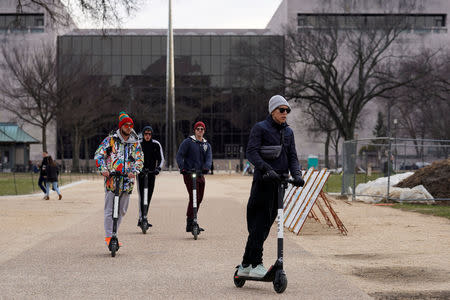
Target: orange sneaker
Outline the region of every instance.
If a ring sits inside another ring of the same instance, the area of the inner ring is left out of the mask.
[[[108,247],[111,239],[111,238],[112,237],[105,237],[105,242]],[[123,246],[122,242],[119,242],[119,247],[122,247]]]

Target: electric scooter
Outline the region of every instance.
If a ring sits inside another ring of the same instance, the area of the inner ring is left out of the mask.
[[[114,177],[115,183],[115,194],[113,204],[113,216],[112,214],[113,220],[113,227],[112,236],[110,241],[108,247],[111,252],[111,257],[115,257],[116,253],[119,249],[119,242],[117,236],[117,226],[119,213],[119,209],[120,185],[120,179],[123,178],[128,177],[128,175],[117,171],[113,171],[110,173],[110,177]]]
[[[148,201],[148,175],[157,174],[153,171],[151,171],[146,168],[142,170],[142,173],[144,173],[144,191],[143,200],[142,198],[140,199],[141,215],[140,227],[142,231],[143,234],[147,234],[146,233],[149,227],[152,225],[148,223],[147,215],[149,202]]]
[[[278,293],[283,293],[287,286],[287,278],[284,270],[283,269],[283,226],[284,222],[283,207],[283,199],[285,191],[289,183],[293,182],[292,180],[288,180],[289,176],[290,175],[284,174],[280,176],[280,182],[278,186],[278,203],[277,230],[278,234],[277,245],[277,259],[274,265],[271,266],[267,272],[264,277],[260,278],[244,276],[237,275],[239,266],[237,266],[234,275],[234,282],[235,286],[239,288],[244,286],[244,285],[247,280],[254,281],[273,282],[274,290]]]
[[[193,196],[193,220],[192,233],[194,237],[194,240],[197,240],[198,236],[200,233],[200,228],[198,224],[197,215],[198,208],[197,207],[197,190],[196,185],[197,177],[203,176],[202,172],[197,170],[192,170],[187,173],[191,175],[193,182],[193,192],[192,190]]]

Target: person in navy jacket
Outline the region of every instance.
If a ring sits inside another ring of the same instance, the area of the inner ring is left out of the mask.
[[[180,172],[183,176],[186,187],[189,194],[189,202],[186,215],[187,216],[186,227],[186,232],[192,232],[193,222],[193,185],[191,175],[187,172],[194,171],[200,171],[206,175],[211,168],[212,160],[212,153],[211,146],[203,137],[206,130],[206,126],[203,122],[199,121],[194,124],[194,134],[183,141],[179,147],[176,158]],[[204,176],[199,176],[196,181],[197,187],[197,208],[198,210],[203,199],[205,185],[205,180]],[[199,227],[200,232],[205,230]]]
[[[247,207],[247,227],[249,233],[242,262],[238,270],[238,275],[261,278],[268,272],[263,265],[263,244],[277,215],[278,185],[280,181],[280,174],[290,173],[296,186],[302,186],[304,182],[301,176],[300,166],[298,161],[293,132],[286,122],[287,116],[291,109],[285,98],[279,95],[274,95],[269,102],[269,114],[265,120],[257,123],[251,130],[246,152],[247,159],[255,166],[255,170],[249,199]],[[270,158],[264,151],[271,147],[278,151],[271,151],[272,155]]]

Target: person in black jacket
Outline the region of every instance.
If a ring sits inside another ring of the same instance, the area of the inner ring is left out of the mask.
[[[43,151],[42,156],[43,158],[41,163],[39,167],[40,172],[38,182],[38,186],[40,187],[44,194],[45,195],[44,198],[45,199],[47,194],[46,187],[47,166],[48,164],[48,153],[47,151]]]
[[[148,201],[147,210],[144,214],[147,215],[148,210],[154,189],[155,181],[155,176],[159,174],[164,164],[164,157],[162,148],[159,142],[152,138],[153,132],[152,126],[148,125],[143,128],[142,133],[143,138],[141,142],[142,150],[144,154],[144,164],[143,169],[152,172],[148,176]],[[140,198],[139,213],[139,218],[137,226],[141,226],[142,216],[142,212],[144,208],[143,204],[144,194],[145,175],[141,172],[138,176],[138,185]],[[150,228],[153,225],[149,223]]]
[[[47,175],[46,188],[46,193],[45,200],[49,200],[50,184],[52,184],[54,190],[57,192],[58,196],[58,200],[62,200],[62,195],[59,189],[58,184],[58,177],[59,171],[58,167],[55,162],[50,155],[49,157],[48,155]]]
[[[211,146],[203,136],[206,130],[206,125],[201,121],[199,121],[194,124],[194,135],[187,138],[180,145],[176,156],[176,160],[181,174],[183,174],[183,178],[189,195],[189,201],[186,214],[187,218],[186,223],[186,232],[192,232],[193,224],[193,184],[191,174],[187,173],[193,170],[202,172],[202,176],[198,176],[196,180],[197,200],[197,209],[199,209],[203,198],[205,187],[205,179],[203,175],[208,173],[212,164],[212,153]],[[205,230],[199,226],[200,232]]]
[[[286,123],[287,116],[291,109],[285,98],[279,95],[274,95],[269,102],[269,114],[265,120],[257,123],[251,130],[246,152],[247,158],[255,167],[249,200],[247,207],[247,227],[249,233],[242,262],[238,270],[238,275],[263,278],[267,271],[263,265],[263,244],[277,215],[278,185],[280,181],[280,175],[290,173],[296,186],[301,186],[305,183],[302,178],[296,150],[293,132]]]

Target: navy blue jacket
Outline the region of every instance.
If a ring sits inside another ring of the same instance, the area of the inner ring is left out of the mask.
[[[254,178],[261,178],[262,175],[269,170],[274,170],[280,174],[285,173],[289,170],[292,176],[297,174],[301,174],[295,144],[293,131],[286,123],[280,124],[277,123],[273,120],[271,115],[269,115],[265,120],[255,124],[250,133],[249,140],[246,151],[247,158],[255,167]],[[280,156],[273,160],[265,160],[261,157],[260,152],[261,146],[281,145],[281,132],[284,131],[284,142]]]
[[[198,170],[208,170],[211,168],[212,160],[212,153],[211,146],[204,138],[203,141],[197,141],[194,135],[185,139],[181,144],[178,150],[176,158],[178,166],[180,170],[184,169],[189,171],[193,169]]]

